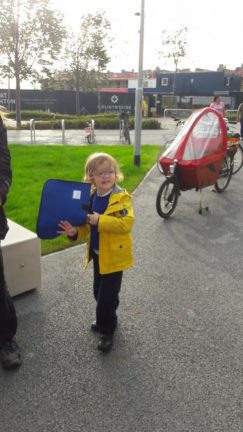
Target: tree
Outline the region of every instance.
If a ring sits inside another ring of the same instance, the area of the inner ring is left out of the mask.
[[[173,96],[175,93],[176,75],[178,71],[178,66],[180,59],[186,57],[186,48],[187,44],[186,37],[188,29],[184,26],[173,34],[169,34],[167,30],[162,30],[162,45],[165,46],[165,51],[160,53],[169,59],[172,59],[175,67],[175,74],[172,86]]]
[[[57,59],[57,55],[60,51],[62,46],[62,42],[66,35],[66,30],[62,23],[63,16],[57,11],[53,10],[49,4],[49,0],[0,0],[1,9],[0,20],[0,53],[3,55],[0,63],[0,69],[4,77],[8,76],[16,78],[16,118],[17,126],[21,126],[21,117],[20,110],[21,106],[20,95],[20,85],[21,81],[31,78],[36,81],[40,73],[48,73],[51,65]]]
[[[169,59],[172,59],[173,62],[175,67],[175,72],[178,72],[178,66],[180,59],[185,57],[186,55],[186,50],[187,44],[186,37],[188,29],[184,26],[173,34],[169,34],[167,30],[163,30],[162,33],[162,45],[166,47],[165,51],[160,53]]]
[[[79,33],[76,35],[72,35],[69,46],[66,51],[67,57],[66,62],[68,62],[68,69],[64,70],[66,75],[69,70],[69,83],[76,91],[76,114],[79,115],[80,111],[80,107],[79,94],[80,90],[87,91],[91,91],[98,88],[106,78],[104,72],[110,59],[107,52],[107,45],[111,40],[109,33],[111,26],[109,22],[105,17],[104,13],[97,13],[96,15],[88,14],[83,16],[81,20]]]

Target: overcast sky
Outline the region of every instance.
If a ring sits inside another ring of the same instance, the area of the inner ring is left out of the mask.
[[[180,68],[184,67],[193,70],[197,67],[216,70],[219,64],[225,64],[227,68],[234,69],[243,63],[242,36],[243,0],[235,0],[231,2],[222,2],[222,0],[205,0],[201,1],[191,0],[145,0],[144,62],[143,60],[144,69],[153,69],[157,67],[174,70],[173,64],[162,58],[158,52],[162,50],[161,39],[162,29],[174,33],[185,25],[188,29],[187,37],[188,45],[186,58],[179,64]],[[111,61],[107,68],[112,71],[118,72],[122,69],[138,71],[139,27],[140,19],[134,14],[140,11],[141,0],[78,0],[52,0],[53,6],[64,13],[66,23],[77,29],[80,17],[84,14],[104,11],[112,26],[112,33],[114,37],[112,53],[110,52]]]
[[[221,0],[205,0],[201,1],[191,0],[145,0],[144,50],[143,69],[154,69],[158,66],[162,69],[174,70],[174,65],[158,53],[163,50],[162,43],[162,31],[167,30],[171,35],[184,26],[188,27],[187,40],[188,44],[186,57],[179,64],[179,68],[189,68],[193,71],[197,68],[203,68],[217,71],[219,64],[225,64],[228,69],[234,69],[243,63],[243,51],[242,47],[243,35],[242,25],[243,11],[243,0],[234,0],[226,3]],[[111,23],[113,40],[112,49],[109,53],[111,60],[107,67],[108,71],[119,72],[123,69],[138,71],[139,34],[140,18],[134,14],[141,10],[141,0],[50,0],[55,8],[64,14],[65,23],[73,30],[78,29],[82,15],[89,13],[104,12],[106,17]],[[21,88],[29,88],[33,86],[27,82],[21,82]],[[0,80],[0,86],[7,88],[7,80]],[[10,86],[15,87],[15,81]]]

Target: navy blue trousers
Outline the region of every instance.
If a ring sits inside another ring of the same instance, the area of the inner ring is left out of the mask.
[[[15,308],[11,297],[8,291],[4,275],[4,270],[2,254],[1,247],[0,249],[0,345],[4,344],[11,339],[16,334],[17,326],[17,320]]]
[[[93,263],[94,273],[93,286],[93,290],[94,296],[96,300],[96,323],[98,327],[100,332],[104,334],[113,334],[117,326],[117,316],[116,311],[119,305],[119,294],[121,286],[123,272],[122,271],[101,275],[99,271],[99,258],[96,253],[92,252]]]

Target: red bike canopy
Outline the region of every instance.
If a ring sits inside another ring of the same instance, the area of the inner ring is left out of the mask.
[[[221,166],[227,150],[227,128],[223,117],[215,110],[211,108],[205,108],[193,112],[169,147],[165,151],[162,155],[159,161],[166,176],[169,174],[169,167],[176,159],[178,162],[179,181],[181,189],[202,188],[214,184],[218,178]]]

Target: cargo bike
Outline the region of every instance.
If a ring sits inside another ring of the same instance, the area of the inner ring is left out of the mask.
[[[192,113],[176,137],[159,158],[157,162],[158,169],[165,177],[157,193],[156,202],[156,208],[159,215],[164,218],[170,217],[176,208],[181,192],[193,189],[201,192],[203,188],[210,186],[214,186],[215,190],[220,193],[224,191],[228,186],[232,176],[234,163],[234,156],[240,141],[233,139],[231,143],[227,136],[227,126],[222,116],[215,110],[211,108],[203,108]],[[199,205],[199,213],[201,214],[203,209],[201,197]]]

